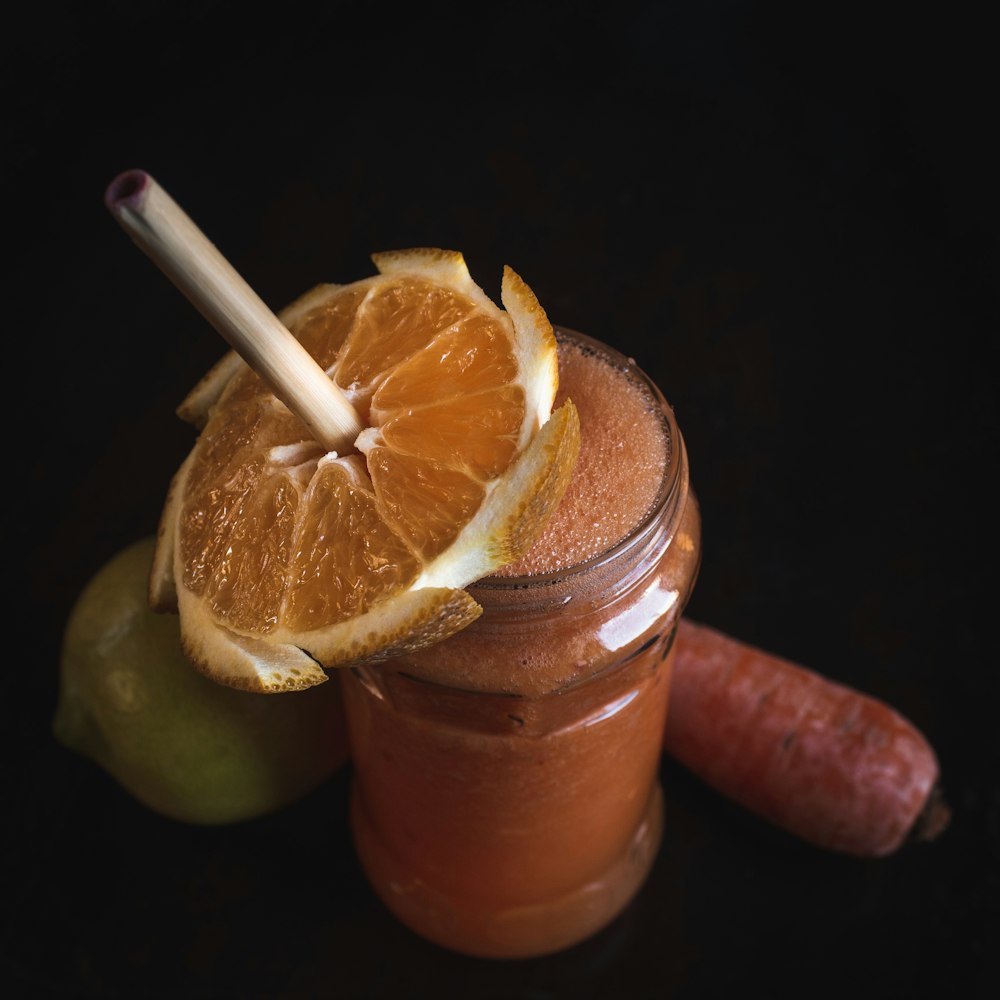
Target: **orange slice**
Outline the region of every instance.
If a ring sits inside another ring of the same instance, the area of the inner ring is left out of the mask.
[[[373,254],[378,274],[348,285],[319,285],[284,310],[279,317],[349,398],[366,425],[349,455],[323,451],[304,425],[234,353],[224,357],[179,407],[178,413],[202,429],[193,449],[176,474],[165,505],[149,589],[153,608],[179,611],[183,649],[201,671],[229,686],[259,691],[295,691],[327,680],[326,669],[400,654],[440,640],[471,623],[482,610],[463,588],[524,554],[555,508],[569,480],[579,447],[579,421],[571,400],[551,412],[557,386],[556,345],[550,322],[530,289],[510,267],[504,269],[500,308],[473,282],[461,253],[432,248]]]

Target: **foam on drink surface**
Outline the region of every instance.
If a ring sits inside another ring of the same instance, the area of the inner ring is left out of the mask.
[[[602,553],[626,537],[648,514],[658,494],[669,455],[669,443],[661,407],[641,378],[592,348],[561,341],[559,345],[559,389],[556,406],[569,396],[578,409],[581,425],[581,452],[568,490],[540,537],[522,559],[498,572],[496,576],[535,575],[572,567]]]

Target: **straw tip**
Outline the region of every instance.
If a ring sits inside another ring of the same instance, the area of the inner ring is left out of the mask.
[[[139,169],[131,169],[123,172],[116,176],[107,187],[104,199],[106,207],[113,213],[117,213],[123,208],[129,208],[136,209],[140,207],[152,183],[152,177],[146,172]]]

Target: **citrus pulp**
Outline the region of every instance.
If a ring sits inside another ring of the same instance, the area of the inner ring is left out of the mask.
[[[202,428],[194,447],[174,478],[164,511],[150,588],[154,608],[179,610],[182,644],[191,661],[217,682],[254,691],[291,691],[324,682],[327,668],[396,655],[437,642],[472,622],[482,610],[463,588],[520,556],[537,536],[569,481],[579,446],[578,418],[571,400],[552,413],[558,379],[555,336],[531,289],[509,267],[504,269],[500,309],[472,280],[462,254],[434,248],[373,254],[378,274],[348,285],[319,285],[283,311],[280,318],[351,402],[366,426],[347,453],[326,452],[253,371],[232,355],[222,360],[178,410]]]

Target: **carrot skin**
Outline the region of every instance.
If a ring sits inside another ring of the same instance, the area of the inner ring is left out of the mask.
[[[711,787],[771,823],[819,847],[861,857],[882,857],[895,851],[920,828],[924,839],[933,839],[948,823],[948,811],[936,792],[940,774],[937,757],[925,737],[909,721],[881,701],[688,619],[680,622],[664,745],[667,752]]]

